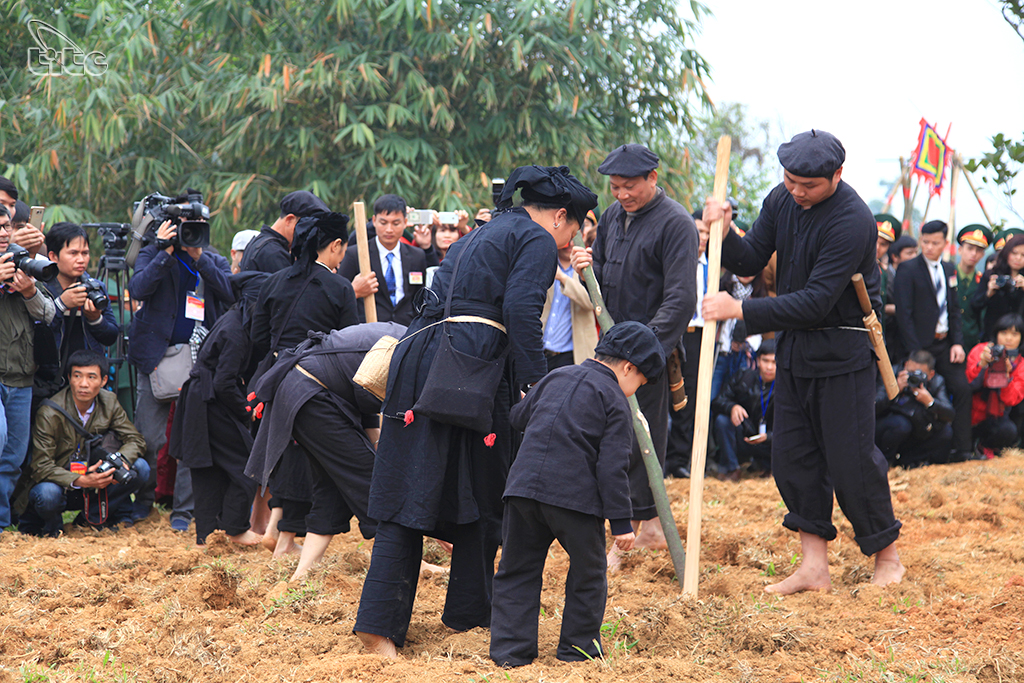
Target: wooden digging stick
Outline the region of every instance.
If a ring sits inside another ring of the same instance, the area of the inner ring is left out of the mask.
[[[945,255],[945,261],[951,261],[956,251],[956,232],[955,225],[956,205],[959,175],[960,169],[960,157],[959,153],[955,153],[952,161],[950,191],[950,208],[949,219],[947,223],[947,238],[949,245]]]
[[[705,320],[702,333],[695,410],[695,422],[691,456],[689,510],[686,556],[688,560],[683,583],[683,594],[696,599],[699,568],[700,544],[704,476],[710,420],[711,388],[715,356],[715,343],[717,335],[717,324],[713,321]],[[706,297],[714,296],[718,291],[724,222],[724,216],[710,225],[710,236],[708,246],[708,273]],[[721,136],[718,143],[716,169],[713,196],[720,205],[725,203],[727,194],[731,140],[730,136]]]
[[[913,199],[911,195],[911,175],[910,168],[904,157],[900,157],[900,163],[904,170],[904,174],[902,179],[904,206],[904,212],[902,225],[903,233],[909,235],[912,217],[913,203]]]
[[[357,243],[359,270],[359,275],[368,276],[373,273],[370,262],[366,225],[365,204],[357,201],[353,205],[353,210]],[[372,292],[363,299],[366,323],[377,323],[377,317],[375,303],[375,296]]]
[[[676,524],[673,516],[664,482],[664,475],[654,447],[647,422],[640,409],[636,396],[628,397],[628,402],[633,419],[633,424],[636,437],[647,473],[657,512],[661,522],[677,579],[683,576],[686,566],[686,557]],[[606,310],[601,292],[592,268],[588,266],[582,273],[602,331],[607,332],[614,325],[614,321]],[[574,246],[585,248],[582,237],[577,232],[573,241]]]

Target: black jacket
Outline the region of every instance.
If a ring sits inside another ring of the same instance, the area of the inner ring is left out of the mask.
[[[520,497],[612,520],[613,534],[628,533],[632,516],[628,472],[633,437],[632,420],[628,404],[612,370],[591,358],[581,364],[560,368],[546,375],[511,412],[511,426],[525,435],[510,471],[504,495]]]
[[[935,343],[935,329],[939,319],[939,308],[936,298],[935,287],[930,268],[922,254],[899,266],[893,285],[893,294],[895,299],[899,333],[904,350],[908,353],[927,348]],[[946,303],[948,318],[948,339],[951,344],[963,344],[963,338],[955,267],[949,262],[940,262],[946,287]]]
[[[936,425],[941,422],[946,423],[951,423],[956,415],[947,391],[943,377],[936,373],[925,385],[934,400],[933,406],[929,407],[924,406],[908,391],[901,392],[895,399],[889,400],[884,384],[879,380],[876,393],[876,417],[882,417],[891,413],[905,416],[914,421],[920,421],[922,432],[931,431],[929,425]],[[904,369],[901,364],[893,369],[897,375]]]
[[[1024,315],[1024,290],[1015,287],[1011,288],[999,288],[990,299],[987,295],[989,280],[997,275],[991,268],[983,274],[971,301],[971,307],[982,319],[982,332],[981,341],[994,341],[993,332],[995,325],[1002,316],[1011,313]]]
[[[293,262],[288,240],[268,226],[264,225],[257,236],[252,239],[244,251],[240,266],[241,271],[257,271],[269,273],[275,273],[290,266]]]
[[[696,276],[698,241],[695,223],[689,213],[677,202],[667,197],[660,187],[656,196],[636,214],[629,217],[618,202],[613,203],[601,216],[596,240],[593,246],[593,268],[608,311],[616,323],[629,320],[641,322],[655,330],[667,356],[677,347],[693,315],[696,304]],[[630,221],[629,228],[625,227],[627,217]]]
[[[828,377],[864,369],[874,364],[873,350],[866,332],[848,328],[863,328],[863,315],[851,278],[861,272],[876,313],[881,308],[880,275],[876,259],[877,228],[873,215],[864,202],[850,186],[841,180],[832,196],[806,210],[795,202],[783,184],[776,186],[765,199],[760,215],[744,238],[731,230],[722,243],[722,265],[737,275],[754,276],[766,266],[773,252],[777,251],[777,297],[751,298],[741,304],[748,334],[782,331],[777,337],[778,366],[802,378]]]
[[[744,437],[754,436],[758,434],[762,416],[767,429],[770,444],[774,421],[774,382],[764,385],[756,368],[737,372],[722,389],[711,405],[714,412],[728,416],[736,405],[742,406],[748,414],[748,418],[741,423]]]
[[[376,238],[368,241],[368,249],[371,267],[377,278],[379,288],[374,297],[378,322],[396,322],[407,327],[415,315],[413,304],[416,295],[424,287],[427,265],[425,252],[420,248],[400,243],[399,248],[402,264],[402,276],[404,284],[404,295],[397,305],[393,305],[388,295],[384,272],[381,266]],[[337,273],[351,282],[359,273],[358,252],[356,248],[349,247]],[[357,309],[360,322],[365,322],[365,311],[361,302]],[[418,282],[411,284],[411,276]]]

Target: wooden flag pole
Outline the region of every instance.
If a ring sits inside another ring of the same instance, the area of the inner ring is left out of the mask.
[[[982,201],[971,176],[965,167],[961,167],[965,180],[967,180],[969,186],[983,213],[991,229],[995,232],[996,229]]]
[[[683,594],[696,599],[699,568],[700,542],[704,476],[710,420],[711,388],[713,373],[717,327],[716,322],[705,320],[702,334],[695,411],[695,423],[692,447],[689,510],[686,554],[687,560],[683,583]],[[720,274],[722,236],[724,225],[724,217],[711,224],[708,248],[708,280],[706,298],[718,293]],[[719,138],[713,197],[718,202],[723,205],[727,196],[731,139],[728,135]]]
[[[904,174],[902,178],[904,205],[904,211],[902,229],[905,234],[909,234],[911,225],[913,201],[911,194],[911,177],[910,168],[904,157],[900,157],[900,163],[904,170]]]
[[[930,191],[929,194],[920,226],[918,228],[918,233],[920,233],[920,228],[927,222],[930,209],[930,205],[932,201],[933,195]]]
[[[957,193],[960,167],[960,156],[957,152],[953,157],[951,167],[950,200],[950,208],[949,219],[947,223],[947,237],[949,244],[946,255],[947,262],[951,260],[956,251],[956,245],[955,240],[956,236],[955,221]]]
[[[368,276],[373,273],[370,262],[366,224],[365,204],[357,201],[353,205],[353,211],[357,243],[359,270],[359,275]],[[374,293],[363,298],[366,323],[377,323],[377,317]]]
[[[657,457],[647,422],[634,395],[628,398],[635,434],[648,477],[656,508],[664,533],[677,578],[682,579],[686,566],[686,558],[681,539],[670,506],[661,465]],[[592,267],[588,267],[583,270],[582,275],[595,310],[601,330],[606,332],[614,325],[614,321],[606,310],[601,292]],[[574,246],[585,247],[582,237],[577,231],[573,241]]]

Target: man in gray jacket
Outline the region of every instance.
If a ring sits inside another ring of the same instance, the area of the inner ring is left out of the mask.
[[[12,524],[10,498],[21,472],[21,466],[25,458],[30,434],[30,416],[33,378],[36,368],[33,351],[34,321],[50,324],[57,310],[52,300],[42,287],[37,288],[35,280],[16,267],[13,254],[6,253],[11,241],[10,212],[0,205],[0,530]]]

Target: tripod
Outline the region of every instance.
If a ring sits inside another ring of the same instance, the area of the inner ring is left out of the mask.
[[[130,364],[126,364],[128,344],[128,330],[130,323],[130,315],[127,320],[124,293],[128,282],[127,267],[125,256],[128,238],[131,228],[130,224],[114,223],[95,223],[83,224],[82,228],[96,228],[103,240],[104,252],[100,259],[97,277],[111,292],[111,284],[114,295],[115,317],[120,327],[120,332],[114,345],[108,348],[108,356],[112,367],[111,372],[112,385],[130,419],[134,419],[134,408],[136,404],[136,376]],[[121,378],[127,378],[127,387],[121,387]],[[127,389],[127,396],[122,396],[122,389]]]

